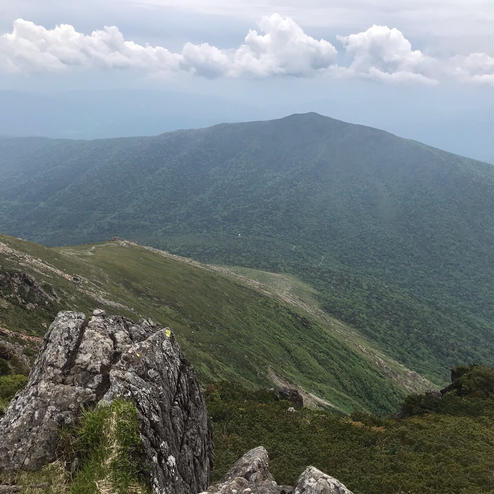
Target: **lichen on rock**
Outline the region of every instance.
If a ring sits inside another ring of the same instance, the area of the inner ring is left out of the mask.
[[[209,487],[208,491],[200,494],[353,494],[343,484],[336,479],[311,466],[307,467],[305,471],[301,474],[295,486],[278,485],[269,470],[269,460],[268,453],[264,447],[260,446],[245,453],[231,468],[218,484]]]
[[[207,487],[212,466],[213,452],[211,429],[203,396],[192,368],[184,358],[172,332],[167,328],[162,328],[147,320],[136,323],[119,316],[109,316],[97,309],[89,320],[80,312],[60,312],[50,327],[42,349],[33,367],[26,387],[14,397],[0,422],[0,470],[35,470],[55,459],[60,426],[77,422],[82,409],[110,402],[121,397],[133,402],[137,408],[144,454],[149,469],[153,491],[160,494],[193,494]]]

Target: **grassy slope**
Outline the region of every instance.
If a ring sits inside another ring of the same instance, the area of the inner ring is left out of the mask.
[[[89,311],[98,305],[113,313],[121,313],[133,318],[150,317],[162,324],[173,327],[187,356],[204,382],[223,380],[240,382],[248,386],[269,386],[268,368],[333,403],[342,410],[365,409],[380,412],[392,411],[410,387],[420,390],[426,383],[417,376],[411,376],[404,368],[377,352],[356,332],[336,322],[332,325],[295,304],[276,296],[267,296],[270,287],[252,286],[253,282],[239,278],[234,275],[132,244],[120,241],[75,247],[51,249],[2,235],[0,241],[18,252],[0,251],[0,265],[4,269],[20,269],[33,273],[38,280],[50,283],[59,295],[61,300],[43,312],[13,305],[0,310],[0,324],[12,330],[42,335],[54,312],[61,309]],[[74,274],[82,279],[78,284],[71,280]],[[299,293],[309,290],[299,283]]]
[[[430,389],[433,384],[415,372],[411,371],[388,355],[376,342],[372,342],[363,334],[351,326],[329,315],[324,309],[320,301],[320,293],[312,287],[292,275],[267,272],[243,267],[232,266],[225,268],[225,273],[235,276],[240,276],[242,281],[247,284],[255,284],[264,292],[296,307],[304,313],[315,319],[327,330],[333,334],[337,334],[351,348],[367,357],[398,385],[405,388],[409,394],[419,390]]]

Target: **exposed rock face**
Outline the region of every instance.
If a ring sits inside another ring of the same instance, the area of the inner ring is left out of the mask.
[[[208,486],[213,456],[211,431],[204,399],[192,369],[182,355],[177,342],[169,329],[156,327],[151,321],[142,321],[137,324],[120,316],[107,316],[98,309],[88,321],[82,313],[60,312],[48,330],[43,348],[34,365],[25,389],[15,396],[0,423],[0,469],[35,469],[54,459],[59,426],[75,422],[82,407],[89,407],[122,396],[134,401],[138,411],[141,425],[141,437],[151,473],[154,493],[163,494],[189,494],[198,492]]]
[[[46,283],[40,283],[33,277],[27,273],[12,271],[0,271],[0,297],[13,303],[27,308],[32,309],[38,306],[45,306],[57,301],[58,297],[52,287]]]
[[[309,466],[300,476],[295,487],[293,494],[353,494],[343,484],[336,479],[322,472],[314,467]]]
[[[278,485],[269,471],[269,461],[268,454],[264,447],[260,446],[249,451],[237,461],[219,483],[209,488],[204,494],[326,494],[353,494],[341,482],[311,466],[307,467],[299,478],[295,487]]]
[[[293,403],[295,407],[299,409],[303,407],[303,398],[299,392],[295,389],[290,388],[286,387],[281,387],[278,393],[280,399],[289,401]]]
[[[223,478],[219,484],[211,487],[205,494],[230,494],[234,492],[240,494],[244,493],[263,494],[280,494],[280,490],[274,479],[269,471],[269,460],[267,451],[264,447],[260,446],[249,451],[237,461]]]

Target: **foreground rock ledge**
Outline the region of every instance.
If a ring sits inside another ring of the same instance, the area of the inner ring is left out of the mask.
[[[322,472],[314,467],[310,466],[302,473],[294,487],[278,485],[269,471],[269,460],[267,451],[264,447],[260,446],[249,451],[237,461],[219,483],[200,494],[353,494],[343,484],[336,479]]]
[[[15,396],[0,423],[0,469],[12,470],[25,469],[34,470],[55,459],[58,431],[61,425],[75,423],[83,407],[91,407],[101,401],[110,402],[117,397],[126,397],[134,402],[139,413],[141,437],[151,473],[152,491],[162,494],[194,494],[206,488],[209,482],[213,456],[212,436],[204,399],[192,368],[182,355],[177,342],[169,329],[158,327],[146,319],[136,324],[120,316],[106,316],[102,310],[96,310],[88,321],[83,313],[71,312],[60,312],[48,330],[43,347],[32,369],[26,388]]]

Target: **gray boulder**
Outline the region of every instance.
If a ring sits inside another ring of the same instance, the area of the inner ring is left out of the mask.
[[[13,343],[6,341],[0,340],[0,357],[6,364],[10,372],[17,374],[17,373],[26,374],[29,370],[29,360],[23,351],[23,347],[17,343]],[[2,336],[0,331],[0,338]]]
[[[210,487],[206,494],[280,494],[280,490],[269,470],[269,460],[267,451],[264,447],[260,446],[249,451],[240,458],[217,485]]]
[[[208,491],[201,494],[353,494],[341,482],[311,466],[307,467],[299,478],[295,487],[278,485],[269,471],[269,460],[267,451],[264,447],[260,446],[249,451],[237,461],[219,483],[209,487]]]
[[[293,403],[295,407],[299,409],[303,407],[303,398],[300,394],[297,389],[290,388],[286,387],[281,387],[278,393],[280,399],[289,401]]]
[[[312,466],[309,466],[300,476],[294,489],[294,494],[352,494],[352,492],[346,488],[343,484],[336,479],[324,473]]]
[[[0,470],[35,469],[55,459],[58,431],[61,425],[75,423],[82,409],[123,396],[134,402],[139,413],[141,438],[151,475],[153,491],[160,494],[193,494],[205,489],[209,482],[213,456],[212,435],[204,399],[191,366],[183,357],[178,344],[169,328],[160,328],[150,321],[143,320],[137,324],[120,316],[107,316],[99,309],[89,321],[83,313],[60,312],[50,327],[45,339],[44,346],[33,367],[26,387],[15,396],[0,422]]]

